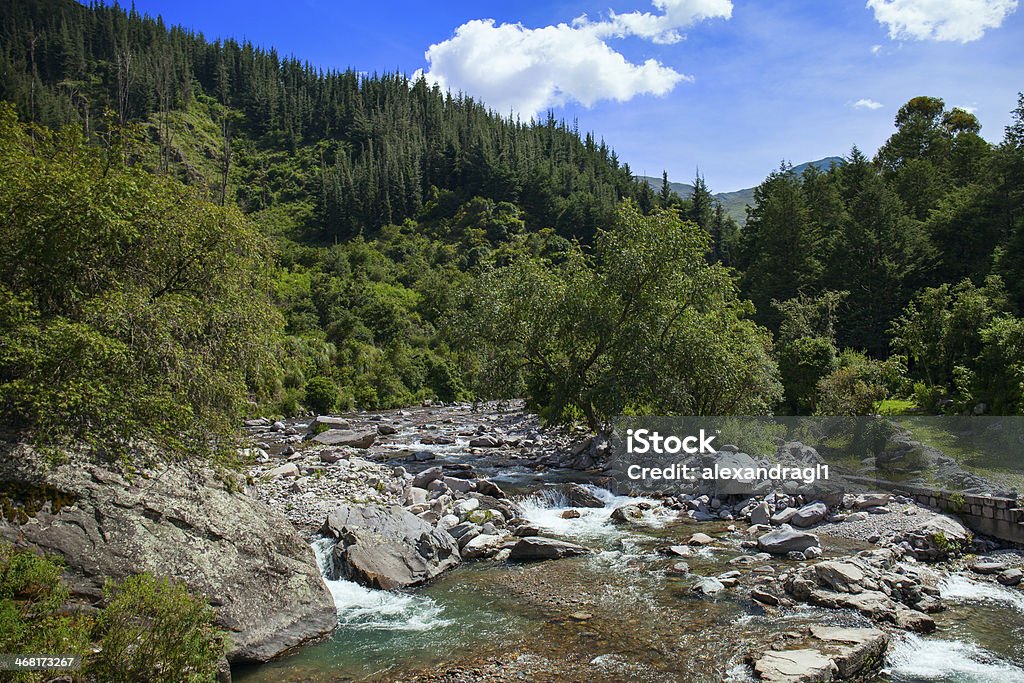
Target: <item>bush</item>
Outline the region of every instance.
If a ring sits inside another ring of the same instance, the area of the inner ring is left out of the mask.
[[[837,369],[838,364],[835,346],[829,339],[818,337],[801,337],[784,343],[779,354],[779,368],[785,392],[786,403],[793,414],[812,414],[816,407],[818,384],[822,379]]]
[[[339,392],[337,386],[329,377],[317,376],[307,382],[305,388],[305,406],[318,414],[328,414],[336,408],[339,398]]]
[[[226,644],[224,634],[213,626],[214,611],[201,600],[191,595],[183,585],[141,574],[126,579],[121,583],[107,582],[104,593],[107,604],[98,619],[96,632],[101,649],[92,661],[90,671],[107,683],[131,683],[137,681],[147,681],[151,683],[198,683],[216,680],[218,669],[224,656]]]
[[[0,541],[0,653],[43,653],[84,655],[90,651],[89,635],[92,624],[91,619],[83,614],[60,614],[68,598],[68,590],[61,582],[61,565],[55,560],[43,557],[31,551],[18,551],[8,543]],[[52,677],[43,672],[19,672],[4,680],[25,681],[43,681]]]

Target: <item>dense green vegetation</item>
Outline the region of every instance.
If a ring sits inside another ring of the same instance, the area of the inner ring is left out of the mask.
[[[204,202],[183,184],[120,161],[124,145],[92,146],[75,127],[56,132],[19,125],[9,104],[0,107],[0,235],[0,318],[4,332],[0,339],[0,405],[6,422],[48,446],[74,441],[111,454],[124,451],[133,440],[149,440],[167,452],[207,450],[211,437],[228,437],[245,409],[248,395],[258,395],[274,378],[279,316],[269,304],[265,271],[266,240],[238,211]]]
[[[0,651],[7,653],[46,653],[82,656],[82,668],[69,674],[70,680],[114,682],[125,681],[181,682],[204,683],[215,681],[225,652],[225,634],[214,627],[212,609],[202,601],[190,595],[183,585],[143,573],[106,586],[99,610],[77,609],[69,602],[69,591],[61,580],[61,566],[57,560],[40,556],[30,550],[17,550],[8,543],[0,541]],[[42,681],[52,679],[52,672],[25,672],[12,673],[8,681]]]
[[[0,256],[0,397],[5,425],[54,442],[81,441],[115,451],[135,437],[165,445],[167,452],[205,451],[223,441],[240,415],[385,408],[428,399],[456,400],[523,394],[549,420],[584,420],[595,426],[617,412],[870,413],[888,398],[934,412],[1021,412],[1024,325],[1018,317],[1024,298],[1024,100],[1001,145],[986,143],[973,116],[930,97],[914,98],[898,112],[895,133],[872,161],[855,148],[843,163],[797,171],[785,164],[756,189],[742,230],[698,175],[688,198],[637,179],[604,142],[554,119],[518,122],[404,76],[327,72],[247,43],[217,41],[120,8],[53,0],[0,5],[0,97],[9,103],[0,118]]]
[[[862,393],[861,412],[894,393],[913,398],[927,411],[1018,413],[1022,407],[1020,313],[1024,298],[1018,266],[1024,256],[1024,97],[1001,144],[993,146],[979,136],[980,125],[974,115],[959,109],[946,110],[941,99],[920,96],[903,105],[896,117],[896,131],[871,161],[855,148],[845,162],[825,172],[811,167],[799,175],[784,165],[755,190],[755,201],[742,234],[736,263],[742,273],[742,292],[756,304],[758,320],[780,335],[784,377],[791,411],[834,411],[843,401],[814,406],[815,398],[845,385]],[[796,302],[816,301],[831,312],[828,333],[801,332],[802,340],[787,340],[785,316]],[[834,367],[842,349],[860,352],[859,371]],[[817,391],[809,391],[807,382],[839,372]],[[878,378],[871,389],[851,379],[857,374]],[[889,371],[870,370],[873,364],[889,359]],[[894,371],[905,361],[908,375],[901,380]]]
[[[494,388],[500,394],[527,395],[536,409],[551,421],[574,421],[582,417],[595,430],[620,413],[713,415],[766,413],[777,402],[780,392],[768,334],[746,318],[751,306],[738,299],[732,275],[720,263],[707,263],[710,235],[693,222],[682,222],[675,211],[663,208],[645,217],[633,204],[626,204],[608,230],[599,232],[592,255],[577,246],[556,264],[527,256],[482,274],[466,294],[461,325],[468,344],[484,350],[491,377],[504,383]]]

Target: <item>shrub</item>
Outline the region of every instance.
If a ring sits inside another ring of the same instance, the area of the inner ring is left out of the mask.
[[[214,611],[200,599],[191,595],[182,584],[140,573],[119,583],[108,582],[104,591],[106,605],[98,620],[96,631],[101,649],[92,662],[90,669],[99,679],[108,683],[131,683],[137,681],[147,681],[151,683],[196,683],[214,681],[226,648],[225,635],[213,626]]]
[[[795,414],[809,414],[814,412],[816,402],[818,382],[837,369],[837,353],[834,345],[830,340],[820,337],[801,337],[784,343],[779,354],[779,368],[789,409]]]
[[[330,378],[323,376],[316,376],[307,382],[305,388],[305,406],[318,414],[328,414],[336,408],[339,398],[339,392],[337,386]]]
[[[0,541],[0,653],[44,653],[85,655],[89,650],[89,635],[92,624],[90,618],[82,614],[63,614],[59,612],[68,600],[68,590],[61,582],[61,566],[56,560],[40,556],[30,551],[18,551],[8,543]],[[4,680],[25,681],[41,681],[50,678],[45,672],[19,672]]]

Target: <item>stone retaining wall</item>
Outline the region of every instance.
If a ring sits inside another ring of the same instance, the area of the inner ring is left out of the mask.
[[[847,479],[872,487],[886,489],[895,493],[905,495],[924,505],[954,514],[973,530],[979,533],[1013,543],[1024,545],[1024,501],[984,495],[966,494],[959,492],[862,477],[847,477]]]

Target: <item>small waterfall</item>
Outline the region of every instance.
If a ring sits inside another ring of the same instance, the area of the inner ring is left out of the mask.
[[[985,602],[1013,607],[1017,611],[1024,614],[1024,594],[1018,589],[1008,588],[995,583],[976,581],[966,576],[957,574],[950,576],[943,580],[939,587],[941,596],[945,600],[953,602]]]
[[[925,639],[910,633],[898,636],[890,647],[884,671],[896,681],[950,683],[1024,683],[1024,670],[977,646],[963,642],[937,639]]]
[[[320,571],[332,595],[337,610],[339,628],[352,630],[411,631],[424,631],[445,626],[452,622],[441,617],[443,608],[427,596],[401,592],[370,589],[352,581],[333,577],[339,576],[334,557],[335,539],[321,538],[311,543]]]
[[[597,508],[583,507],[573,507],[570,500],[560,488],[547,486],[518,502],[526,518],[545,532],[573,541],[598,547],[618,539],[642,532],[636,528],[617,525],[610,521],[610,515],[615,508],[629,503],[654,502],[648,499],[618,496],[607,490],[591,484],[580,484],[604,503],[604,507]],[[581,516],[567,519],[562,518],[562,513],[569,508],[577,510]],[[651,516],[650,526],[657,526],[662,522]]]

